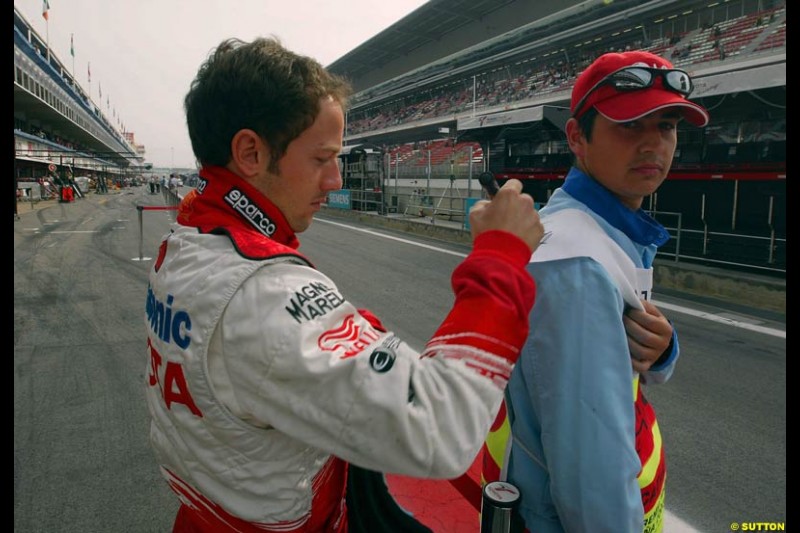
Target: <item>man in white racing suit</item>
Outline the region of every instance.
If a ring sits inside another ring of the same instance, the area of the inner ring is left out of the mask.
[[[464,473],[475,457],[502,400],[503,392],[528,331],[528,318],[535,296],[535,283],[525,268],[544,231],[529,195],[521,194],[521,182],[510,180],[491,201],[481,201],[469,212],[474,249],[453,273],[454,306],[420,354],[411,348],[366,310],[356,309],[327,277],[299,252],[296,234],[306,230],[329,192],[342,188],[337,156],[341,149],[348,84],[311,59],[291,53],[273,39],[225,40],[202,65],[184,102],[194,154],[202,165],[199,184],[181,203],[177,220],[162,242],[150,274],[146,302],[147,356],[146,397],[152,420],[150,438],[162,474],[182,502],[172,530],[178,532],[222,531],[345,532],[348,524],[345,491],[348,465],[418,477],[452,478]]]

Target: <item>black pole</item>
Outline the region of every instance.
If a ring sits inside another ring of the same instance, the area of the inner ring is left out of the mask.
[[[520,493],[518,488],[511,483],[500,481],[485,484],[482,494],[480,533],[521,533],[525,529],[518,511],[520,500]]]

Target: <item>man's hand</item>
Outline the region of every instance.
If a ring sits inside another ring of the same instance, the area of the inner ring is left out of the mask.
[[[623,320],[626,332],[634,370],[640,373],[646,372],[658,359],[669,346],[673,333],[673,327],[655,305],[647,301],[642,301],[644,311],[628,308],[623,316]]]
[[[513,234],[525,241],[532,253],[537,248],[544,233],[544,229],[534,205],[533,199],[530,195],[522,193],[522,183],[515,179],[510,179],[500,189],[491,201],[483,200],[476,203],[470,211],[469,216],[471,232],[473,240],[481,233],[492,230],[502,230]]]

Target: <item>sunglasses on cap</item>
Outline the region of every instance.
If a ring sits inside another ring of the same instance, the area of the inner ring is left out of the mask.
[[[665,69],[635,66],[625,67],[610,74],[599,81],[583,96],[576,106],[573,117],[578,117],[588,98],[600,87],[610,85],[620,92],[634,91],[649,88],[653,85],[657,77],[661,77],[664,88],[688,97],[693,89],[693,84],[687,72],[679,69]]]

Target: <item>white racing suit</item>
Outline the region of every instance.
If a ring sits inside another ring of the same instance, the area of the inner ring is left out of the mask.
[[[164,477],[183,503],[174,531],[347,531],[345,495],[347,461],[369,469],[418,477],[453,478],[463,473],[473,462],[501,402],[503,391],[528,332],[528,314],[534,302],[535,285],[525,268],[531,252],[518,237],[492,230],[477,238],[472,252],[451,275],[456,303],[421,354],[383,328],[379,320],[349,303],[332,281],[295,250],[299,243],[279,210],[250,185],[221,167],[203,168],[199,187],[183,200],[176,223],[164,239],[149,277],[146,308],[147,348],[146,396],[151,416],[151,442]]]

